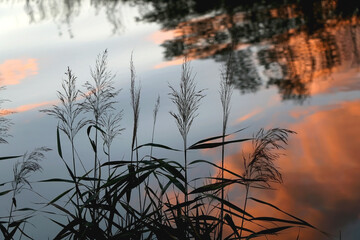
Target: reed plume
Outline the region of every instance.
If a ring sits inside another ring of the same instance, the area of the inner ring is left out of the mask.
[[[133,151],[136,146],[137,142],[137,135],[138,125],[140,110],[140,104],[141,88],[140,86],[136,87],[135,84],[136,76],[136,72],[133,61],[133,55],[131,55],[130,63],[131,83],[130,91],[131,97],[131,105],[133,112],[133,129],[132,142],[131,161],[133,161]]]
[[[113,80],[115,77],[108,68],[107,57],[108,59],[108,53],[106,49],[102,54],[99,54],[96,60],[95,68],[90,70],[91,74],[92,82],[87,81],[84,85],[86,92],[82,92],[81,94],[84,99],[83,103],[81,103],[82,109],[83,111],[91,113],[93,115],[93,119],[90,119],[89,122],[96,127],[95,132],[94,174],[94,179],[98,178],[97,177],[97,168],[99,160],[97,151],[98,139],[98,135],[99,121],[100,117],[108,111],[114,109],[113,105],[117,102],[114,99],[119,93],[120,90],[115,90]]]
[[[177,108],[177,112],[170,111],[170,113],[175,119],[179,132],[183,139],[184,160],[185,182],[185,194],[184,198],[186,203],[188,202],[188,188],[187,157],[187,137],[192,124],[195,118],[198,114],[197,113],[199,107],[200,101],[205,95],[203,93],[204,90],[196,90],[196,84],[192,75],[190,65],[186,57],[182,65],[182,74],[180,82],[180,89],[178,92],[173,86],[169,85],[171,91],[169,94],[170,98]],[[186,216],[188,213],[188,207],[185,208]]]
[[[157,115],[159,110],[160,104],[160,95],[158,95],[154,108],[153,113],[153,120],[152,137],[151,142],[153,145],[154,141],[155,125],[156,125]],[[151,160],[153,148],[153,146],[151,146],[150,153],[150,160]]]
[[[133,112],[133,131],[131,149],[131,156],[130,160],[132,164],[133,163],[134,153],[134,149],[136,148],[136,168],[138,171],[139,167],[139,158],[137,146],[138,146],[137,140],[137,136],[138,124],[140,112],[140,104],[141,88],[140,86],[136,87],[135,84],[136,76],[136,72],[135,67],[133,61],[133,54],[131,54],[130,65],[130,74],[131,74],[130,78],[131,84],[130,88],[131,100],[131,105]],[[140,185],[138,186],[138,190],[139,204],[140,212],[142,212],[142,201]]]
[[[113,141],[115,137],[121,134],[125,129],[126,128],[122,128],[121,121],[123,117],[123,110],[122,110],[117,114],[105,112],[100,118],[99,120],[99,124],[100,128],[104,131],[101,132],[103,141],[104,141],[104,147],[106,147],[106,151],[104,148],[104,151],[106,154],[108,158],[108,162],[110,162],[111,158],[111,146]],[[109,175],[110,177],[110,164],[108,167]]]
[[[250,187],[252,186],[257,188],[266,189],[271,187],[271,183],[282,183],[282,175],[275,163],[275,162],[281,155],[276,151],[284,148],[283,144],[287,146],[289,134],[293,134],[296,132],[286,129],[274,128],[266,131],[264,129],[260,129],[253,139],[252,143],[254,151],[247,156],[243,156],[244,171],[243,178],[246,190],[244,205],[243,211],[246,211],[247,201]],[[244,215],[243,215],[240,232],[240,238],[242,235],[244,220]]]
[[[57,94],[60,101],[60,105],[55,105],[50,109],[44,109],[39,111],[49,115],[53,116],[59,120],[59,128],[68,138],[71,144],[72,156],[73,167],[74,175],[77,176],[76,169],[75,152],[74,139],[77,134],[87,123],[85,119],[80,116],[82,110],[81,105],[77,102],[79,93],[79,91],[76,86],[76,76],[72,72],[69,66],[66,73],[65,72],[66,77],[62,82],[62,91],[57,91]]]
[[[30,153],[25,153],[23,156],[22,161],[17,161],[14,165],[13,170],[14,178],[12,182],[11,182],[13,194],[8,221],[7,231],[9,229],[12,217],[13,207],[17,208],[16,195],[18,194],[27,186],[30,188],[32,188],[31,184],[28,179],[32,175],[30,174],[43,170],[39,162],[44,159],[45,156],[44,153],[52,150],[46,147],[36,148],[36,149]]]

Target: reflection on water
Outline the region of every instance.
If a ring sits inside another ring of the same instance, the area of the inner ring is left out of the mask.
[[[360,101],[358,100],[348,101],[324,107],[318,106],[306,109],[298,108],[291,111],[292,123],[285,125],[290,129],[297,131],[297,136],[291,139],[285,155],[280,158],[278,163],[284,175],[285,185],[276,186],[276,191],[262,191],[258,193],[264,201],[268,201],[284,209],[289,209],[297,216],[310,221],[316,226],[332,234],[336,234],[335,229],[343,230],[347,224],[355,222],[360,219],[360,191],[360,184],[358,175],[360,171],[360,164],[359,160],[360,152],[360,139],[358,135],[360,131]],[[243,169],[242,155],[250,152],[251,144],[247,143],[240,146],[238,152],[226,158],[227,167],[237,173],[241,173]],[[270,209],[256,208],[256,205],[251,208],[250,212],[256,216],[266,215],[276,217],[285,217],[278,212],[274,212]],[[307,229],[302,229],[300,239],[327,239],[318,232]],[[275,237],[270,239],[296,239],[298,231],[289,231],[289,235],[285,234],[284,238]],[[233,198],[238,198],[242,203],[242,195],[233,194]],[[280,117],[285,119],[287,112],[282,112]],[[355,239],[354,236],[343,239]]]
[[[172,32],[174,37],[163,42],[165,60],[174,60],[173,64],[180,63],[179,59],[185,55],[192,59],[213,58],[221,63],[226,61],[229,51],[233,51],[233,55],[236,66],[233,83],[242,92],[256,92],[262,87],[276,86],[284,100],[292,99],[300,103],[312,94],[309,90],[309,83],[321,77],[327,77],[333,72],[360,65],[359,51],[360,43],[360,33],[358,11],[360,4],[356,1],[319,0],[315,1],[273,1],[269,3],[261,1],[228,1],[222,0],[212,1],[211,5],[208,1],[126,0],[99,1],[90,0],[90,5],[98,12],[105,10],[108,21],[113,27],[113,33],[119,32],[123,29],[121,9],[122,4],[129,3],[140,8],[142,14],[139,21],[160,23],[164,30]],[[70,36],[73,37],[71,26],[73,21],[82,11],[83,0],[71,1],[67,0],[33,1],[27,0],[24,7],[31,23],[51,19],[58,25],[60,35],[62,26],[66,26]],[[160,66],[167,66],[172,64],[163,64]]]
[[[74,37],[72,30],[72,24],[75,18],[84,10],[83,6],[86,1],[80,0],[38,0],[34,1],[30,0],[26,0],[24,3],[24,9],[29,18],[29,23],[35,23],[40,22],[46,20],[53,20],[58,27],[59,35],[63,35],[63,27],[65,27],[70,37]],[[108,21],[112,26],[112,33],[115,34],[121,32],[123,28],[122,19],[121,5],[121,1],[116,0],[114,1],[105,1],[91,0],[90,4],[95,10],[97,15],[101,11],[105,12]]]
[[[10,60],[6,60],[6,61],[2,63],[0,61],[0,86],[7,85],[12,85],[19,84],[21,80],[23,80],[29,76],[37,74],[38,68],[37,64],[36,59],[14,59]]]
[[[156,1],[145,0],[136,2],[150,3],[153,7],[143,14],[142,21],[161,23],[165,30],[173,30],[175,38],[165,41],[162,45],[165,49],[164,55],[167,60],[181,58],[185,55],[192,59],[207,58],[213,58],[218,61],[225,62],[229,51],[232,50],[236,66],[234,80],[234,85],[243,92],[255,92],[262,86],[276,85],[281,95],[284,100],[291,99],[301,102],[311,94],[308,87],[309,83],[320,77],[325,77],[338,70],[359,65],[360,61],[359,55],[360,37],[359,19],[356,15],[359,4],[352,1],[274,1],[270,4],[259,1],[252,1],[248,3],[241,1],[217,1],[211,4],[205,4],[201,1],[190,2],[186,1]]]
[[[73,37],[72,26],[74,19],[85,11],[84,5],[89,4],[97,13],[104,12],[109,23],[113,28],[113,33],[119,33],[123,28],[121,10],[122,4],[128,3],[141,8],[141,17],[137,20],[145,22],[154,22],[160,24],[165,31],[163,40],[155,39],[157,44],[162,43],[165,59],[169,61],[157,66],[161,67],[182,63],[182,58],[185,54],[191,59],[206,59],[211,58],[221,63],[226,61],[230,50],[237,66],[233,82],[237,89],[243,93],[258,92],[257,97],[262,98],[260,88],[276,86],[282,100],[290,100],[296,103],[301,103],[310,96],[324,96],[326,103],[314,103],[314,107],[275,103],[255,108],[242,116],[236,116],[236,126],[245,126],[242,124],[256,125],[256,118],[264,118],[267,123],[275,124],[268,111],[279,112],[277,127],[285,127],[298,132],[297,136],[292,136],[286,156],[280,160],[279,164],[284,174],[284,185],[277,186],[278,190],[264,194],[263,198],[327,231],[343,230],[348,223],[354,223],[360,219],[359,196],[359,136],[360,106],[359,97],[353,97],[347,102],[337,103],[344,100],[344,95],[334,96],[340,92],[346,92],[353,96],[360,90],[359,75],[353,71],[360,66],[360,28],[359,9],[360,1],[301,0],[293,1],[271,1],[271,4],[256,0],[252,1],[227,0],[211,1],[199,0],[195,1],[179,0],[175,1],[159,0],[88,0],[23,0],[24,8],[31,23],[37,23],[47,20],[53,20],[62,34],[64,27]],[[38,60],[33,57],[0,62],[0,79],[8,85],[19,83],[27,77],[36,75],[38,71]],[[229,156],[226,161],[231,169],[241,171],[242,161],[238,161],[247,147],[242,146],[237,153]],[[44,102],[34,104],[25,104],[11,110],[21,112],[55,102]],[[314,231],[301,230],[300,239],[322,239],[323,236],[312,236]],[[6,114],[0,111],[0,122]],[[242,192],[236,192],[239,198],[242,202]],[[250,209],[255,215],[260,209]],[[297,231],[289,233],[296,234],[290,239],[296,239]],[[293,108],[289,112],[286,106]]]

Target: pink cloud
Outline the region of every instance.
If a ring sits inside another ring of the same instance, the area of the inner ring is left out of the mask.
[[[0,75],[1,85],[15,85],[20,83],[20,81],[30,76],[35,75],[38,73],[38,66],[36,61],[38,60],[30,58],[28,59],[16,59],[6,60],[4,63],[0,64]]]

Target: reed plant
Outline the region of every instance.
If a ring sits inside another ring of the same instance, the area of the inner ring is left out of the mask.
[[[280,156],[277,150],[285,148],[282,144],[287,144],[288,134],[293,134],[296,132],[286,129],[273,128],[266,131],[264,129],[260,129],[257,134],[253,138],[252,143],[253,147],[253,151],[246,156],[243,156],[244,171],[243,178],[245,189],[245,196],[243,210],[246,210],[250,186],[263,189],[270,188],[272,183],[282,183],[282,175],[275,163],[275,162]],[[242,235],[245,218],[244,214],[241,221],[240,238]]]
[[[10,207],[9,217],[8,218],[6,231],[2,226],[1,230],[5,239],[12,239],[17,231],[21,233],[20,238],[23,234],[27,236],[24,232],[24,228],[27,221],[31,216],[29,216],[18,219],[15,220],[13,216],[14,210],[17,206],[17,196],[27,187],[31,189],[32,185],[28,178],[34,173],[43,170],[39,162],[43,160],[46,152],[52,150],[46,147],[36,148],[36,149],[30,153],[25,153],[22,157],[22,161],[18,161],[14,164],[13,171],[13,179],[11,182],[12,190],[11,188],[12,195]],[[24,225],[22,229],[20,229],[20,224]],[[13,228],[11,232],[9,228]],[[25,207],[23,210],[27,210]]]
[[[130,87],[131,101],[131,105],[133,113],[133,130],[131,146],[131,155],[130,160],[132,164],[134,161],[134,151],[136,155],[136,169],[140,168],[139,167],[139,158],[137,136],[138,127],[140,111],[141,86],[136,87],[135,85],[136,79],[136,72],[135,67],[133,61],[133,54],[131,54],[130,65],[130,81],[131,85]],[[138,192],[139,204],[140,212],[142,212],[142,201],[140,185],[138,187]]]
[[[188,195],[188,170],[187,147],[187,138],[192,124],[194,120],[198,114],[197,112],[200,104],[200,100],[205,96],[203,93],[204,90],[196,90],[196,86],[190,65],[189,61],[185,58],[182,65],[182,73],[180,81],[180,88],[181,89],[177,90],[169,84],[169,88],[172,90],[169,94],[172,101],[176,105],[177,112],[170,111],[170,113],[175,119],[178,129],[183,140],[184,164],[184,168],[185,180],[184,185],[185,187],[184,202],[189,202]],[[185,208],[185,215],[188,216],[188,205]]]
[[[121,121],[123,117],[123,110],[122,110],[116,114],[111,112],[110,113],[106,112],[100,117],[99,122],[99,126],[102,130],[101,132],[103,141],[104,151],[107,156],[107,159],[109,163],[111,160],[111,147],[114,139],[119,135],[126,129],[121,126]],[[110,170],[110,166],[108,166],[108,174],[110,177],[111,173]]]
[[[118,95],[120,90],[116,90],[114,86],[113,80],[115,77],[108,68],[108,53],[106,49],[102,54],[99,54],[96,60],[95,67],[90,70],[91,74],[92,81],[87,81],[84,85],[85,91],[80,93],[84,100],[81,104],[82,111],[92,113],[92,118],[88,120],[91,125],[95,128],[95,139],[92,145],[94,149],[94,179],[97,179],[97,173],[100,162],[98,156],[98,140],[99,122],[102,115],[111,110],[113,110],[116,103],[115,97]],[[94,185],[97,183],[94,181]],[[90,128],[87,130],[90,131]]]
[[[4,156],[0,156],[0,161],[10,161],[16,159],[18,159],[13,166],[13,178],[10,182],[0,183],[0,187],[3,187],[11,183],[11,188],[4,191],[0,191],[0,197],[12,193],[9,214],[8,216],[0,216],[0,231],[4,239],[9,240],[14,239],[16,235],[19,239],[23,236],[29,237],[25,232],[25,225],[32,216],[32,208],[27,208],[17,209],[18,206],[17,201],[17,196],[25,189],[32,190],[32,184],[29,180],[29,178],[33,173],[41,171],[42,168],[39,162],[45,157],[44,153],[51,150],[45,147],[37,148],[30,153],[26,153],[22,155]],[[9,130],[13,123],[7,116],[16,112],[8,110],[2,108],[2,104],[10,100],[0,99],[0,144],[8,144],[7,138],[10,137]],[[15,217],[14,213],[16,210],[18,214],[25,211],[26,215],[17,214]],[[1,86],[0,91],[5,90],[5,86]]]
[[[76,77],[73,73],[69,67],[68,67],[61,85],[63,90],[57,92],[60,104],[51,106],[53,108],[40,110],[42,112],[55,117],[59,121],[58,125],[60,130],[65,134],[70,142],[71,146],[71,153],[73,169],[74,175],[77,176],[76,158],[74,141],[76,136],[81,129],[88,123],[83,116],[81,117],[82,108],[78,101],[79,91],[76,86]]]
[[[59,120],[58,127],[67,137],[70,142],[71,146],[72,170],[74,174],[76,187],[78,188],[78,185],[76,181],[77,173],[75,147],[75,138],[79,131],[88,123],[83,116],[81,117],[82,108],[78,101],[79,91],[76,86],[76,76],[72,72],[70,68],[68,67],[61,85],[62,87],[62,91],[58,91],[57,93],[60,103],[59,105],[55,105],[50,109],[44,109],[39,111],[49,115],[53,116]],[[79,206],[79,197],[76,193],[76,201]],[[81,159],[78,160],[81,162]],[[75,192],[78,193],[78,191]]]
[[[158,111],[159,111],[160,103],[160,95],[157,96],[159,97],[157,97],[153,111],[153,122],[151,139],[151,143],[150,150],[149,159],[150,161],[153,157],[153,147],[154,143],[155,131],[156,124]],[[145,187],[149,187],[150,178],[148,178],[145,184]],[[162,197],[161,195],[159,203],[159,207],[162,206],[162,200],[161,202]],[[145,195],[144,200],[144,204],[145,206],[146,202],[148,195]],[[158,179],[157,179],[157,181],[161,181]],[[161,184],[160,182],[158,183]]]
[[[222,136],[221,157],[221,179],[224,179],[225,155],[225,138],[230,111],[231,107],[230,106],[231,98],[234,88],[232,84],[231,84],[233,72],[232,59],[230,55],[226,64],[222,67],[221,72],[220,93],[220,97],[222,108]],[[219,236],[222,240],[223,225],[224,209],[224,205],[221,201],[220,218],[220,227]],[[224,186],[221,190],[221,199],[224,200]]]
[[[133,55],[131,55],[130,64],[130,81],[131,85],[130,87],[131,101],[131,105],[133,112],[133,129],[131,147],[131,155],[130,159],[133,163],[134,159],[133,153],[136,151],[136,160],[138,166],[138,159],[139,159],[137,150],[135,150],[137,146],[137,135],[139,119],[140,111],[140,103],[141,89],[140,84],[137,88],[135,85],[136,76],[136,72],[135,67],[133,61]]]

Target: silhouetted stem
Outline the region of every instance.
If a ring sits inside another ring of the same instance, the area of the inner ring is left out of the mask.
[[[155,130],[156,118],[154,118],[153,125],[152,133],[151,144],[155,143],[154,142],[154,136]],[[150,155],[149,159],[151,162],[152,158],[153,146],[151,146],[150,149]],[[148,177],[145,183],[145,187],[148,187],[149,185],[149,177]],[[144,202],[143,206],[147,205],[146,204],[147,196],[147,193],[144,198]],[[159,204],[161,204],[160,202]]]
[[[111,149],[110,148],[110,144],[108,147],[108,163],[110,163],[111,159],[110,153]],[[110,164],[108,167],[108,171],[109,177],[110,178],[111,173]]]
[[[244,205],[243,209],[244,213],[246,211],[247,202],[249,190],[249,185],[246,185],[246,192]],[[244,223],[245,213],[244,214],[243,212],[241,227],[240,232],[240,239],[242,235],[243,225]]]
[[[75,190],[76,194],[77,205],[79,208],[79,200],[78,191],[77,193],[78,186],[76,177],[77,177],[76,171],[75,156],[75,152],[74,141],[72,137],[71,139],[71,143],[72,153],[73,167],[74,171],[74,175],[75,179],[74,179],[76,187],[76,192]]]
[[[16,186],[14,190],[13,188],[13,195],[12,197],[10,210],[8,222],[7,227],[7,231],[9,231],[9,226],[11,221],[13,210],[14,203],[15,199],[15,193],[17,186]]]
[[[224,196],[224,186],[222,186],[221,191],[221,200],[222,200],[221,204],[220,219],[220,226],[219,239],[222,239],[223,229],[223,222],[224,202],[223,204]],[[222,152],[221,175],[221,179],[223,183],[224,181],[224,168],[225,148],[224,144],[225,140],[225,131],[223,131],[222,143]]]
[[[141,184],[139,184],[138,187],[139,202],[140,212],[141,213],[143,212],[142,205],[141,189]],[[139,160],[138,149],[136,149],[136,165],[137,167],[136,169],[138,172],[139,168]],[[137,136],[135,140],[136,148],[138,147],[137,138]],[[137,177],[141,176],[140,175],[140,173],[136,174],[138,175]]]
[[[184,159],[185,165],[184,163],[185,179],[185,193],[184,200],[185,198],[185,203],[188,203],[188,183],[187,166],[187,140],[185,136],[184,141]],[[186,204],[185,209],[185,215],[188,216],[188,207]]]

